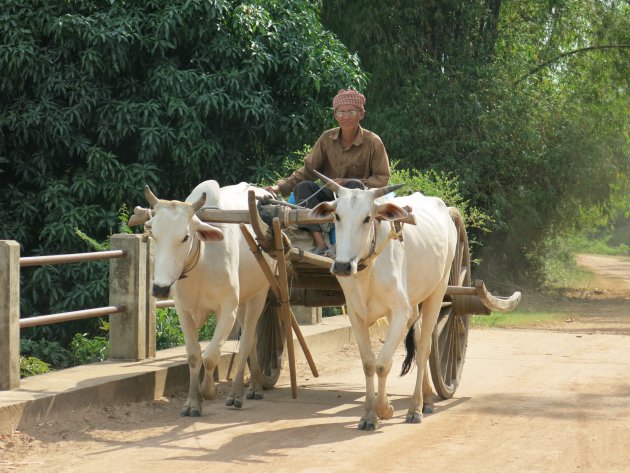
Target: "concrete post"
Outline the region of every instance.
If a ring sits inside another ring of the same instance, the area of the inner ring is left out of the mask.
[[[20,296],[19,286],[20,272],[19,260],[20,256],[20,247],[18,242],[10,240],[0,240],[0,390],[18,389],[20,385],[19,341],[20,331],[19,324],[20,310],[19,312]]]
[[[114,306],[123,305],[127,308],[126,312],[110,315],[110,359],[136,360],[146,359],[147,351],[147,301],[150,296],[146,293],[148,288],[147,275],[147,246],[142,241],[142,236],[133,234],[116,234],[111,237],[110,244],[111,250],[124,250],[128,255],[124,258],[112,259],[110,263],[109,288],[109,303]]]
[[[311,325],[318,324],[322,323],[322,311],[321,307],[308,307],[304,306],[292,305],[291,308],[296,318],[297,322],[301,325]]]
[[[146,298],[146,350],[145,354],[146,358],[154,358],[156,354],[156,300],[151,294],[151,288],[153,279],[154,265],[154,246],[152,238],[148,238],[145,244],[146,246],[146,284],[145,288]]]

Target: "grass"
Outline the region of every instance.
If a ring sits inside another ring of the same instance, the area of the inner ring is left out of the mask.
[[[513,313],[502,313],[494,312],[487,316],[471,316],[470,321],[471,327],[484,328],[534,328],[543,326],[556,325],[565,321],[568,313],[562,303],[563,298],[562,293],[569,288],[583,288],[594,274],[576,265],[575,253],[589,249],[602,254],[605,243],[575,238],[550,242],[550,251],[545,262],[546,287],[535,290],[525,290],[520,305]]]
[[[612,236],[604,239],[593,239],[582,236],[574,236],[567,243],[570,250],[574,253],[588,253],[604,255],[621,256],[626,256],[630,255],[630,247],[621,240],[613,242]],[[630,231],[627,232],[630,237]]]
[[[487,316],[471,316],[470,321],[471,327],[475,328],[531,328],[555,324],[562,322],[566,319],[566,314],[561,312],[514,312],[512,313],[493,313]]]

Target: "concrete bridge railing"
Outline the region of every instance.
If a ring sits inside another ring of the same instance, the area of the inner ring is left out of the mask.
[[[0,240],[0,390],[17,389],[20,385],[20,328],[108,315],[110,325],[109,338],[111,359],[136,361],[155,356],[156,348],[155,310],[157,305],[150,292],[153,259],[151,238],[143,241],[141,235],[129,234],[112,235],[110,242],[111,251],[36,257],[20,257],[20,247],[18,242],[11,240]],[[37,265],[72,263],[97,259],[110,259],[109,282],[109,306],[50,315],[20,318],[20,267]],[[162,302],[160,306],[170,305]]]

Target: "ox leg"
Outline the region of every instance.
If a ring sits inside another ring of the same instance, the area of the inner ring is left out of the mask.
[[[237,371],[225,404],[239,408],[243,406],[244,382],[244,376],[248,356],[252,356],[252,361],[250,364],[251,378],[247,396],[248,399],[262,399],[262,376],[255,351],[256,330],[256,326],[264,305],[267,294],[267,289],[257,296],[239,308],[238,317],[242,328],[242,332],[239,347],[239,358]]]
[[[421,423],[423,418],[423,414],[421,410],[424,406],[424,396],[427,396],[432,408],[433,399],[432,390],[428,377],[429,373],[427,369],[428,359],[431,348],[432,340],[432,332],[439,314],[443,297],[443,292],[435,293],[423,302],[423,311],[422,315],[415,325],[414,337],[416,353],[417,376],[413,395],[412,395],[409,409],[406,416],[406,422],[411,423]]]
[[[428,367],[428,361],[425,365],[425,368],[423,378],[423,399],[422,410],[423,414],[432,414],[434,411],[434,399],[435,395],[430,379],[430,371]]]
[[[249,388],[246,395],[247,399],[254,399],[258,400],[263,399],[263,377],[259,362],[257,355],[257,338],[254,332],[254,342],[250,352],[249,363],[251,378]]]
[[[201,393],[205,399],[215,399],[217,395],[217,389],[214,380],[214,371],[220,358],[222,346],[232,330],[236,317],[236,305],[229,305],[216,313],[216,327],[212,339],[205,348],[203,355],[203,363],[205,370],[203,382],[201,386]]]
[[[376,402],[376,411],[380,419],[388,419],[392,418],[394,411],[393,405],[388,400],[386,383],[388,375],[392,366],[394,353],[396,349],[400,344],[405,332],[409,318],[408,310],[401,308],[392,313],[389,330],[384,344],[378,356],[376,363],[376,373],[378,377],[378,394]]]
[[[374,354],[371,345],[369,333],[369,329],[366,324],[357,320],[356,315],[349,311],[350,318],[360,354],[366,381],[366,398],[363,417],[362,416],[358,425],[358,430],[366,430],[370,431],[378,428],[378,418],[375,409],[375,397],[374,378],[376,362]]]
[[[177,307],[178,314],[180,314],[180,325],[184,334],[185,344],[190,374],[189,393],[186,401],[180,413],[181,416],[188,416],[197,417],[201,415],[202,409],[201,405],[202,401],[200,385],[201,353],[201,348],[198,341],[198,331],[193,321],[188,313]]]
[[[266,290],[261,300],[261,304],[254,306],[252,316],[248,322],[248,332],[252,334],[252,338],[251,347],[249,351],[250,384],[247,394],[247,399],[256,399],[258,400],[263,398],[263,377],[257,354],[257,344],[256,327],[264,306],[267,296],[267,290]]]

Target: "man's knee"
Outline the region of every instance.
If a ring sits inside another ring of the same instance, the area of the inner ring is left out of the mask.
[[[306,180],[298,183],[295,188],[295,193],[312,193],[314,187],[318,187],[316,185],[313,181]]]
[[[348,179],[343,185],[343,187],[351,189],[365,189],[364,185],[360,180],[356,179]]]

